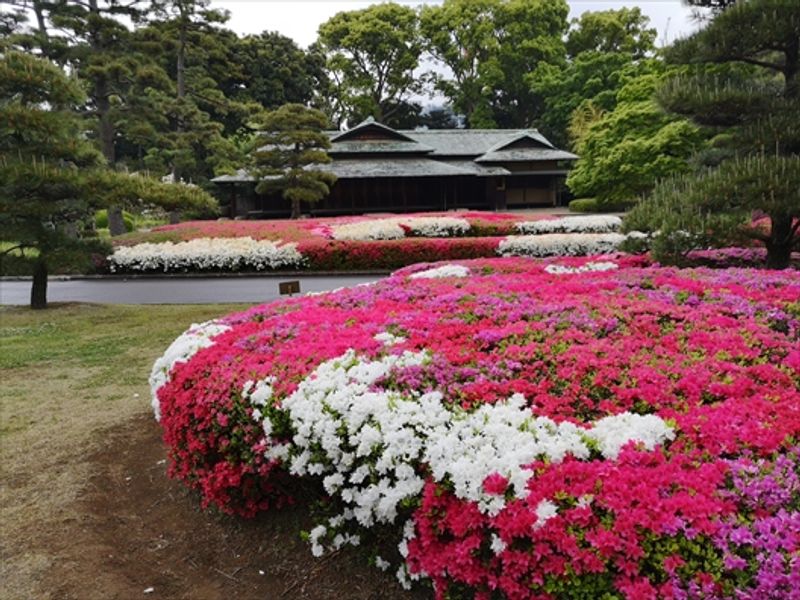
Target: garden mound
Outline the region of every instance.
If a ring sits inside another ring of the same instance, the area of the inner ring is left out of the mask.
[[[497,213],[465,212],[349,217],[292,221],[228,221],[190,222],[159,227],[146,234],[133,234],[116,239],[117,249],[108,259],[108,270],[121,273],[307,270],[318,271],[390,270],[421,262],[446,259],[451,260],[504,256],[550,256],[599,254],[616,250],[627,237],[618,232],[622,220],[615,216],[572,216],[555,218],[551,215],[539,215],[536,220],[526,220],[520,215]]]
[[[607,597],[644,598],[790,598],[800,586],[800,284],[798,272],[661,268],[634,257],[607,256],[588,259],[492,259],[411,266],[376,284],[269,304],[193,327],[175,341],[153,368],[154,407],[170,452],[170,473],[201,493],[203,504],[247,517],[291,503],[293,490],[315,485],[325,492],[307,536],[315,557],[356,545],[377,568],[394,572],[402,585],[433,585],[437,597],[516,598]]]

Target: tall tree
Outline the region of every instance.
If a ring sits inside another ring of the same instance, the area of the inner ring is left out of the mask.
[[[314,98],[318,83],[323,76],[323,65],[318,58],[300,48],[293,40],[277,32],[266,31],[256,35],[247,35],[237,41],[235,47],[235,58],[241,68],[241,77],[223,83],[223,90],[226,96],[242,102],[255,102],[269,110],[277,108],[286,103],[310,104]]]
[[[356,11],[340,12],[319,27],[318,47],[326,57],[332,93],[336,96],[339,114],[334,115],[337,121],[352,119],[353,115],[373,117],[379,121],[391,124],[394,115],[413,93],[420,91],[420,83],[413,73],[418,65],[421,49],[416,12],[411,8],[392,3],[383,3]]]
[[[264,194],[278,192],[285,198],[291,201],[292,209],[291,218],[296,219],[301,216],[301,202],[314,203],[327,195],[336,178],[333,174],[325,171],[323,165],[332,162],[326,151],[330,146],[330,141],[324,130],[328,124],[327,118],[321,111],[296,104],[288,104],[266,113],[259,120],[261,133],[258,139],[258,147],[253,154],[256,175],[260,180],[256,188],[257,193]]]
[[[232,88],[245,77],[236,57],[237,38],[234,33],[220,28],[227,18],[226,13],[209,9],[207,0],[159,0],[146,26],[134,31],[132,44],[136,50],[154,58],[154,72],[164,75],[157,82],[142,88],[136,97],[143,107],[149,107],[152,118],[150,126],[137,129],[124,148],[126,162],[140,169],[144,168],[175,181],[188,181],[204,186],[213,175],[233,170],[244,162],[245,156],[232,138],[256,111],[257,107],[226,98],[224,91]]]
[[[563,66],[565,58],[563,37],[567,29],[568,6],[565,1],[520,0],[445,0],[441,6],[425,6],[421,12],[421,28],[425,45],[432,56],[452,73],[451,78],[435,72],[433,76],[437,86],[459,112],[463,112],[469,127],[529,127],[541,114],[544,99],[529,84],[527,76],[544,62]]]
[[[566,43],[569,59],[567,66],[542,63],[530,76],[527,81],[543,99],[545,108],[537,125],[555,144],[565,146],[574,144],[576,140],[568,138],[567,131],[574,111],[601,110],[608,112],[615,108],[617,92],[631,77],[652,71],[651,59],[646,58],[655,53],[654,43],[656,30],[648,27],[649,21],[637,8],[625,9],[583,13],[579,19],[573,19]]]
[[[694,175],[693,184],[699,189],[713,189],[715,198],[682,194],[683,185],[667,180],[656,189],[651,200],[644,200],[632,216],[632,221],[665,237],[680,238],[686,246],[706,240],[709,230],[720,244],[729,238],[732,229],[764,242],[767,249],[767,265],[772,268],[785,268],[789,263],[792,250],[800,244],[800,188],[777,184],[782,180],[796,182],[800,147],[800,84],[800,4],[776,0],[742,0],[716,15],[707,26],[674,47],[667,57],[671,60],[692,65],[689,73],[671,80],[660,92],[659,100],[666,109],[689,117],[699,124],[721,130],[720,143],[728,146],[729,153],[742,172],[723,163],[717,169],[703,169]],[[768,232],[752,224],[753,214],[767,213],[770,223]],[[737,63],[750,66],[757,71],[744,78],[740,69],[721,69],[717,66]],[[675,237],[675,213],[681,213],[684,230]],[[666,210],[653,210],[654,202]]]
[[[152,120],[158,112],[151,107],[141,107],[142,99],[139,91],[150,86],[161,77],[154,71],[154,64],[148,56],[135,50],[131,43],[131,33],[125,21],[140,22],[151,8],[150,0],[131,0],[127,2],[112,0],[32,0],[31,5],[37,24],[27,36],[18,36],[16,42],[33,49],[73,72],[83,81],[88,94],[83,110],[91,125],[90,131],[106,162],[115,168],[119,161],[119,145],[125,134],[124,126],[138,132],[152,127]],[[121,207],[112,205],[109,209],[109,228],[113,236],[125,232]]]
[[[500,5],[497,22],[498,51],[491,61],[492,65],[487,83],[493,88],[493,107],[494,119],[501,128],[532,127],[544,111],[544,97],[531,88],[528,77],[541,64],[555,65],[561,68],[566,67],[563,37],[567,30],[569,8],[565,0],[508,0]]]
[[[188,205],[212,209],[215,203],[211,197],[197,189],[186,186],[164,185],[144,177],[133,176],[108,169],[102,156],[86,139],[84,121],[75,110],[85,101],[79,83],[65,76],[58,67],[43,59],[13,51],[4,51],[0,56],[0,229],[3,241],[11,241],[14,248],[34,248],[38,253],[34,267],[31,300],[32,308],[45,308],[48,268],[54,257],[65,252],[85,252],[98,242],[91,231],[84,231],[84,225],[92,220],[96,209],[116,205],[149,202],[165,207]]]
[[[162,66],[172,79],[174,85],[169,94],[161,94],[162,111],[169,117],[169,130],[165,132],[158,147],[151,148],[145,162],[151,168],[169,168],[173,181],[204,181],[214,174],[214,167],[229,166],[243,157],[236,156],[236,147],[223,136],[224,125],[214,118],[212,112],[224,114],[238,110],[246,113],[248,108],[232,104],[218,88],[217,81],[227,71],[241,72],[233,59],[231,49],[225,45],[226,32],[219,27],[229,19],[227,12],[209,8],[210,0],[158,0],[156,17],[145,30],[138,32],[137,37],[140,42],[160,51],[163,61]],[[215,75],[209,71],[221,63],[225,64]]]
[[[501,0],[446,0],[440,5],[423,5],[420,14],[420,23],[423,42],[428,53],[439,63],[448,68],[450,75],[446,76],[440,72],[432,72],[435,86],[449,101],[457,113],[464,114],[468,127],[490,127],[495,125],[491,107],[491,87],[487,84],[490,57],[497,51],[499,41],[495,35],[496,25],[496,13]]]
[[[652,54],[657,33],[656,29],[649,27],[649,18],[641,12],[639,7],[600,11],[589,11],[582,13],[580,17],[572,20],[566,43],[568,54],[573,58],[584,52],[594,52],[623,54],[634,60],[644,58]]]

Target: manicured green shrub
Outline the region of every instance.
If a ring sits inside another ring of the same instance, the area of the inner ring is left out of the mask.
[[[571,212],[588,213],[598,211],[598,204],[596,198],[582,198],[570,201],[568,207]]]
[[[571,212],[586,213],[591,213],[596,212],[600,213],[609,212],[624,212],[634,205],[635,201],[606,201],[596,198],[583,198],[572,200],[568,205]]]

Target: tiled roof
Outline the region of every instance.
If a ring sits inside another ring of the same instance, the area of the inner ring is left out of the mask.
[[[497,163],[568,160],[578,159],[576,155],[556,148],[536,130],[480,129],[418,130],[394,130],[370,118],[346,132],[326,131],[332,143],[329,153],[334,160],[322,168],[344,179],[387,177],[409,177],[475,175],[479,176],[510,175],[510,171]],[[235,175],[225,175],[211,180],[217,183],[229,183],[255,181],[245,170],[240,169]]]
[[[516,130],[499,129],[452,129],[442,130],[400,131],[404,134],[419,142],[435,148],[431,156],[469,156],[476,157],[482,155],[492,147],[509,139],[520,131]]]
[[[538,148],[513,148],[515,149],[501,150],[487,153],[473,160],[479,163],[495,162],[500,163],[513,162],[549,161],[558,160],[574,160],[578,158],[577,155],[561,150],[556,149]]]
[[[324,166],[324,170],[331,172],[341,179],[378,178],[387,177],[417,177],[471,175],[475,172],[443,162],[426,158],[379,158],[342,159],[336,160]]]
[[[210,180],[215,183],[229,183],[252,182],[257,180],[244,169],[238,169],[235,174],[223,175],[214,178]]]
[[[462,170],[467,171],[471,174],[481,176],[502,176],[512,174],[509,170],[499,165],[485,164],[480,164],[472,160],[466,159],[452,159],[448,160],[442,160],[436,161],[456,167]]]
[[[372,153],[395,154],[419,154],[423,155],[433,152],[433,148],[415,141],[385,140],[346,140],[348,141],[334,142],[328,152],[331,156],[335,156],[345,154],[363,154]]]
[[[491,167],[487,169],[470,161],[458,161],[458,164],[418,157],[393,157],[378,158],[338,159],[324,165],[310,165],[305,168],[323,170],[334,174],[341,179],[353,179],[403,177],[429,177],[472,175],[487,171],[483,174],[493,174],[496,169]],[[257,181],[256,179],[244,169],[239,169],[235,175],[222,175],[211,180],[215,183],[240,183]],[[503,173],[509,173],[503,169]]]

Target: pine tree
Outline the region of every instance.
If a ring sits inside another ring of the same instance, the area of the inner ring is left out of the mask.
[[[671,80],[659,93],[659,101],[667,110],[689,117],[699,125],[719,130],[713,162],[691,176],[665,180],[629,215],[628,226],[660,232],[655,248],[664,250],[664,258],[700,245],[729,243],[735,233],[762,240],[767,248],[767,267],[784,269],[790,264],[792,250],[800,247],[800,159],[800,76],[800,4],[786,0],[741,0],[715,16],[705,28],[675,46],[667,55],[672,61],[687,64],[688,74]],[[760,214],[769,219],[768,232],[753,223]]]
[[[292,203],[292,219],[301,217],[301,202],[313,203],[326,196],[336,179],[334,175],[321,169],[320,166],[332,162],[325,150],[330,147],[330,140],[323,130],[328,124],[326,116],[320,111],[297,104],[288,104],[263,115],[260,121],[261,134],[258,138],[259,146],[253,154],[257,175],[260,179],[255,191],[261,194],[279,192]]]
[[[109,166],[118,168],[120,144],[128,130],[140,133],[146,130],[153,130],[152,120],[158,117],[152,106],[142,106],[141,90],[166,79],[146,55],[136,51],[131,44],[131,33],[124,21],[141,22],[151,8],[150,0],[132,0],[124,3],[112,0],[32,0],[32,6],[36,19],[36,27],[25,36],[17,36],[16,42],[23,47],[37,50],[41,55],[67,68],[83,81],[88,96],[80,109],[91,125],[90,134]],[[112,235],[118,235],[125,232],[121,206],[109,206],[109,229]],[[57,35],[52,35],[51,30],[57,30]]]
[[[149,25],[135,33],[135,45],[158,57],[159,65],[169,80],[168,85],[148,90],[153,104],[162,119],[156,138],[146,148],[142,162],[148,169],[170,173],[172,181],[187,181],[202,184],[219,172],[230,171],[241,165],[245,157],[238,152],[236,144],[225,135],[225,121],[235,123],[227,133],[232,134],[259,109],[255,105],[230,100],[220,89],[220,83],[225,77],[242,78],[244,74],[235,57],[235,34],[221,28],[228,18],[225,12],[209,8],[209,0],[157,0]]]
[[[86,137],[85,122],[75,110],[86,102],[79,82],[66,76],[57,66],[44,59],[16,51],[4,51],[0,56],[0,230],[4,241],[12,243],[13,248],[32,248],[38,253],[34,267],[31,300],[31,308],[46,308],[48,266],[56,255],[66,252],[87,253],[99,243],[88,225],[97,209],[120,205],[139,206],[145,202],[167,208],[185,206],[212,209],[215,201],[201,190],[186,186],[162,184],[144,177],[127,175],[107,168],[104,158]]]

